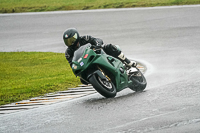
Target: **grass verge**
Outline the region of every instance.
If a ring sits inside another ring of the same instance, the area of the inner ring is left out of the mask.
[[[0,105],[2,105],[22,100],[29,99],[29,98],[43,95],[47,93],[64,90],[67,90],[68,87],[74,87],[80,84],[79,78],[76,78],[72,72],[70,67],[63,53],[56,53],[46,52],[48,53],[40,52],[0,52],[0,81],[1,79],[0,86]]]
[[[114,8],[118,8],[137,7],[144,7],[161,6],[180,5],[199,4],[200,4],[200,0],[73,0],[24,0],[0,0],[0,13],[5,13],[24,12],[32,12],[49,11],[68,10],[78,10],[95,9]]]

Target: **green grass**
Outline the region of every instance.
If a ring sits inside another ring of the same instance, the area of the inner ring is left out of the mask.
[[[37,52],[0,52],[0,81],[1,79],[0,86],[0,105],[1,105],[18,101],[28,99],[32,97],[40,96],[44,94],[61,90],[66,90],[70,87],[74,87],[80,84],[79,78],[76,78],[72,72],[70,67],[63,53],[55,53],[47,52],[49,53]]]
[[[198,4],[200,4],[200,0],[0,0],[0,13],[22,12],[29,12],[48,11],[68,10],[79,10],[94,9],[113,8],[118,8],[137,7],[145,7],[160,6],[179,5]]]

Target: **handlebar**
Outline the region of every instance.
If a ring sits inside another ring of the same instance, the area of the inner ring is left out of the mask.
[[[89,47],[95,51],[101,50],[103,48],[102,45],[96,45],[98,46],[92,45],[93,46]]]

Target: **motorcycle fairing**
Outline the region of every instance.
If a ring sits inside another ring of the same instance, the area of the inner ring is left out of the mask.
[[[88,75],[89,73],[94,74],[99,74],[102,79],[103,77],[99,72],[100,71],[98,70],[92,71],[92,68],[96,66],[98,66],[103,69],[110,72],[113,77],[111,77],[109,78],[116,80],[113,82],[118,92],[125,88],[130,81],[128,81],[128,77],[125,69],[122,62],[119,60],[115,58],[104,53],[102,49],[100,53],[101,54],[97,54],[91,49],[90,48],[91,44],[87,44],[77,49],[79,50],[75,51],[74,56],[72,61],[73,65],[72,64],[72,69],[75,75],[80,77],[88,81]],[[86,57],[87,54],[87,59]]]

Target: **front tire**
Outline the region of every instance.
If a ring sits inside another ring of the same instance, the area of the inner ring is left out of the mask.
[[[107,79],[105,80],[106,79],[101,79],[100,76],[93,74],[95,75],[92,75],[89,79],[90,82],[97,92],[98,92],[103,96],[107,98],[111,98],[115,97],[117,92],[116,93],[116,89],[114,85],[114,84]]]

